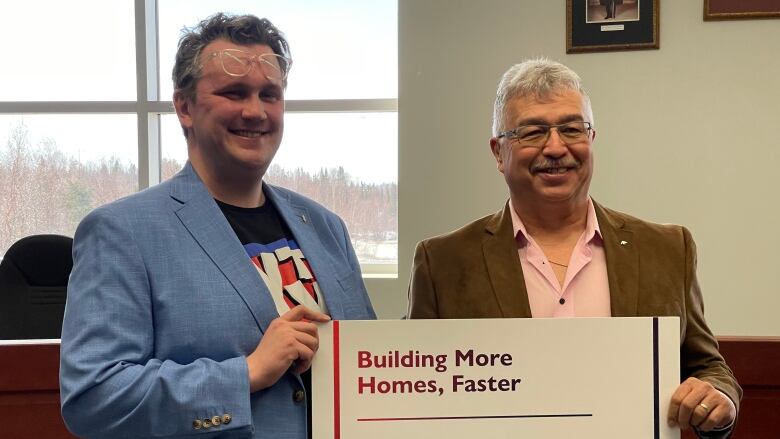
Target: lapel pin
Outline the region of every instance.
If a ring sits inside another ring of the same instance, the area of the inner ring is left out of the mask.
[[[307,223],[307,218],[305,214],[301,214],[300,217],[303,222],[303,223]]]
[[[621,240],[620,243],[620,245],[627,245],[628,243],[627,241],[623,240]]]

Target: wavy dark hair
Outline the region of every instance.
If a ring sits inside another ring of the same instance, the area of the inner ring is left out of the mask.
[[[175,89],[188,98],[195,99],[195,86],[200,73],[200,63],[199,58],[202,51],[208,44],[219,39],[224,39],[236,44],[244,45],[257,44],[267,45],[278,55],[290,60],[290,52],[288,43],[283,34],[267,18],[259,18],[253,15],[233,15],[218,13],[207,18],[194,27],[190,28],[184,28],[178,46],[172,75]],[[282,60],[280,67],[285,74],[290,70],[290,63]]]

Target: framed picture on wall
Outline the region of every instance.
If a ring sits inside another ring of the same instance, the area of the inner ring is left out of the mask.
[[[567,0],[567,22],[566,31],[567,53],[573,53],[653,49],[659,49],[659,0]]]
[[[704,0],[704,21],[724,20],[766,18],[780,18],[780,0]]]

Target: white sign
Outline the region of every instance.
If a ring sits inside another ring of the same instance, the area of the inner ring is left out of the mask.
[[[670,399],[679,382],[679,321],[677,317],[649,318],[632,318],[418,320],[336,321],[319,326],[320,346],[312,367],[313,439],[444,438],[590,438],[623,437],[635,439],[680,438],[679,429],[667,426],[666,415]]]

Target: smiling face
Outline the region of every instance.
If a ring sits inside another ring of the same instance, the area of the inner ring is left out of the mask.
[[[247,178],[257,181],[262,177],[270,164],[281,142],[283,132],[284,88],[282,82],[269,79],[259,65],[253,66],[245,76],[231,76],[224,71],[219,56],[211,55],[225,49],[238,49],[257,55],[274,53],[267,45],[240,45],[224,40],[216,40],[206,46],[199,57],[202,67],[195,89],[195,98],[191,100],[178,91],[174,94],[174,103],[180,123],[187,131],[187,138],[189,158],[196,171],[207,183],[224,179]]]
[[[523,146],[511,138],[492,138],[490,143],[499,171],[503,173],[511,194],[512,199],[530,209],[543,208],[551,203],[569,203],[573,206],[580,206],[587,203],[588,191],[593,169],[592,141],[595,137],[595,132],[591,131],[588,140],[567,145],[562,141],[556,130],[552,130],[546,143],[539,148]],[[507,125],[501,129],[511,129],[519,126],[532,124],[553,125],[574,121],[590,121],[583,96],[577,91],[566,89],[541,100],[530,97],[516,97],[507,102],[505,110]]]

